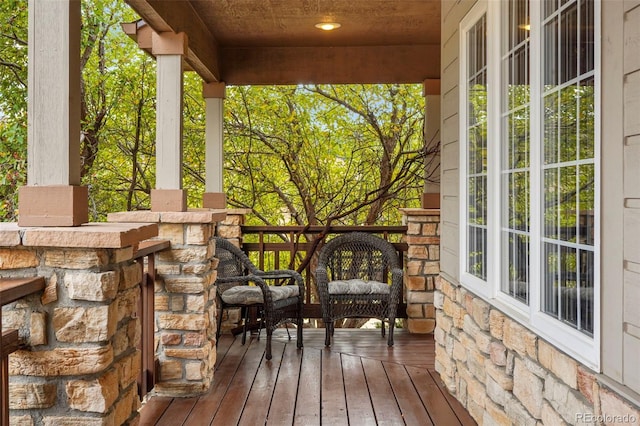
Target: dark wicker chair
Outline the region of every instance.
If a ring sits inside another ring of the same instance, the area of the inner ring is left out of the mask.
[[[326,333],[325,345],[330,346],[334,330],[334,320],[351,317],[364,318],[379,318],[382,322],[382,336],[385,336],[385,322],[388,321],[389,327],[388,345],[393,346],[393,334],[397,309],[402,290],[402,279],[403,273],[399,263],[398,253],[392,244],[374,235],[358,232],[338,236],[326,244],[321,250],[316,275]]]
[[[230,308],[241,308],[245,314],[249,307],[256,307],[262,312],[262,318],[267,334],[266,358],[271,360],[271,339],[273,331],[281,324],[290,321],[297,325],[297,347],[302,349],[303,343],[302,331],[303,325],[302,311],[304,296],[304,283],[299,273],[291,270],[278,270],[265,272],[257,268],[245,254],[242,250],[223,238],[215,237],[216,249],[216,256],[219,260],[217,271],[217,298],[219,305],[217,335],[219,339],[223,310]],[[243,345],[245,340],[247,321],[246,315],[243,314],[244,322]],[[276,285],[267,285],[267,281],[272,282]]]

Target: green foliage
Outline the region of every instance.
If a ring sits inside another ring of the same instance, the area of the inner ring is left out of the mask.
[[[363,86],[228,87],[225,105],[225,187],[231,206],[253,208],[254,223],[291,224],[318,224],[333,221],[347,224],[400,223],[398,208],[418,206],[423,183],[423,161],[425,154],[423,139],[424,99],[419,85]],[[104,220],[108,212],[149,208],[149,193],[155,182],[155,61],[123,34],[119,24],[138,18],[125,3],[117,0],[85,0],[82,4],[81,64],[82,68],[81,141],[82,183],[89,187],[91,220]],[[17,187],[26,184],[26,158],[27,0],[7,0],[0,3],[0,177],[0,221],[15,220],[17,211]],[[200,206],[204,185],[205,168],[204,125],[204,102],[201,95],[201,79],[194,73],[185,73],[184,154],[184,186],[189,192],[189,206]]]
[[[331,221],[346,224],[399,224],[398,207],[417,206],[423,183],[424,140],[422,134],[424,103],[419,86],[403,85],[349,86],[232,87],[228,89],[225,122],[225,184],[229,200],[234,206],[253,208],[258,222],[270,224],[322,224]]]

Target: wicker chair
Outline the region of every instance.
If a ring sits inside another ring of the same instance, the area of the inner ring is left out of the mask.
[[[229,308],[241,308],[245,314],[249,307],[257,307],[262,313],[262,318],[267,334],[266,358],[271,360],[271,339],[273,331],[282,323],[289,321],[297,323],[297,347],[302,349],[303,343],[302,331],[303,325],[302,311],[304,296],[304,283],[299,273],[291,270],[278,270],[265,272],[257,268],[245,254],[242,250],[223,238],[215,237],[216,249],[216,256],[219,260],[217,271],[217,298],[219,305],[217,335],[219,339],[223,310]],[[244,330],[242,342],[244,345],[247,325],[247,318],[244,314]],[[267,285],[267,281],[272,281],[277,285]]]
[[[385,337],[385,320],[389,323],[388,345],[393,346],[393,333],[397,309],[402,289],[402,275],[397,252],[391,243],[373,235],[359,232],[354,232],[337,237],[326,244],[321,250],[316,275],[326,333],[325,338],[325,345],[330,346],[334,330],[334,320],[350,317],[367,318],[377,318],[382,320],[382,336]]]

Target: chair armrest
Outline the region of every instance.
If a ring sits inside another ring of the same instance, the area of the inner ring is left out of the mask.
[[[260,275],[261,276],[266,279],[275,279],[280,278],[284,279],[289,278],[293,278],[296,284],[299,288],[299,294],[302,300],[304,300],[305,287],[303,279],[301,275],[297,271],[293,270],[285,269],[281,269],[283,270],[262,271]]]

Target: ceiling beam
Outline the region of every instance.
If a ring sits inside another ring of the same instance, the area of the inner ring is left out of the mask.
[[[185,32],[189,39],[188,53],[185,59],[189,66],[199,74],[205,82],[213,82],[221,80],[219,61],[219,49],[216,41],[193,8],[190,2],[182,0],[127,0],[128,4],[140,15],[144,17],[146,23],[157,33],[171,31],[176,33]]]
[[[285,47],[225,48],[221,49],[222,77],[225,83],[233,85],[292,84],[317,83],[322,84],[391,83],[421,83],[426,79],[440,78],[440,45],[413,45],[411,46],[368,46],[346,47]]]

